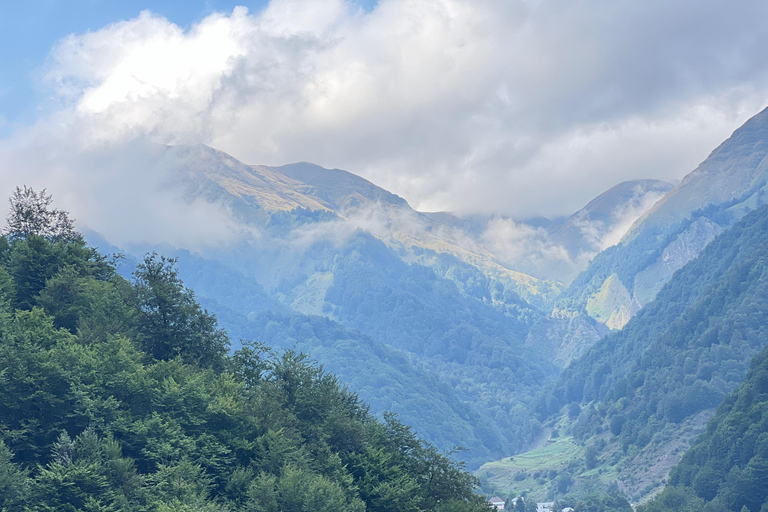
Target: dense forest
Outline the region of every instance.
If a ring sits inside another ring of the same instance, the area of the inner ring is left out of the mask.
[[[706,433],[699,437],[670,474],[668,487],[658,496],[648,504],[639,508],[640,512],[696,511],[717,512],[736,511],[765,512],[768,508],[768,348],[754,358],[744,383],[719,406],[716,415],[708,425]]]
[[[8,225],[0,241],[0,381],[5,391],[0,396],[0,510],[138,511],[233,510],[262,511],[484,511],[484,500],[474,493],[475,481],[460,465],[422,440],[390,414],[376,421],[365,404],[334,377],[299,353],[288,351],[279,354],[258,343],[246,343],[230,356],[228,337],[180,280],[173,260],[151,253],[137,265],[132,282],[118,276],[114,263],[87,246],[64,212],[51,208],[50,196],[24,188],[13,195]]]
[[[503,453],[511,453],[518,450],[538,432],[538,425],[529,425],[527,411],[536,392],[556,377],[557,369],[553,363],[525,344],[526,336],[534,322],[544,315],[512,293],[505,298],[506,311],[501,311],[489,305],[492,301],[490,296],[482,298],[459,292],[455,282],[438,276],[432,269],[417,264],[407,265],[381,242],[369,236],[359,236],[345,247],[333,265],[334,282],[326,294],[326,302],[333,307],[332,314],[341,323],[356,328],[378,340],[409,353],[416,364],[457,391],[466,402],[480,404],[493,418],[504,435],[504,444],[492,441],[490,432],[477,434],[486,439],[486,445]],[[487,291],[489,286],[477,275],[474,280],[480,290]]]
[[[735,225],[714,239],[698,257],[676,272],[651,303],[641,310],[622,330],[607,335],[565,369],[552,387],[539,394],[534,407],[539,419],[552,434],[537,450],[487,465],[478,473],[489,491],[496,485],[508,490],[526,490],[538,496],[554,499],[569,494],[577,498],[601,490],[619,489],[636,502],[657,491],[667,473],[704,426],[722,400],[743,382],[751,360],[765,348],[768,332],[768,206],[749,213]],[[685,477],[680,473],[680,482],[694,481],[696,475]]]
[[[443,450],[451,451],[460,446],[462,450],[454,454],[454,458],[465,462],[470,470],[505,452],[510,452],[519,430],[508,426],[514,421],[514,425],[525,425],[528,414],[519,403],[516,415],[510,416],[499,407],[485,407],[474,398],[468,401],[433,365],[421,364],[405,351],[393,348],[372,337],[329,318],[292,312],[267,294],[259,283],[229,266],[183,250],[175,250],[179,275],[195,292],[196,299],[210,311],[215,311],[219,325],[225,328],[232,340],[233,348],[238,348],[239,339],[256,339],[276,350],[292,350],[307,353],[356,392],[378,418],[385,411],[393,411],[421,437]],[[126,254],[117,263],[118,272],[129,279],[140,260]],[[104,254],[119,250],[90,232],[89,241],[98,246]],[[488,375],[478,368],[477,377],[484,381],[499,377]],[[507,394],[507,399],[521,399]],[[530,393],[525,397],[529,400],[534,396]]]
[[[530,405],[538,389],[555,379],[558,371],[549,354],[525,342],[532,324],[546,318],[544,314],[524,301],[510,289],[485,277],[481,272],[450,257],[424,254],[439,260],[440,272],[421,264],[404,262],[394,250],[365,232],[356,233],[338,247],[322,242],[306,248],[301,257],[303,272],[318,271],[331,282],[322,292],[324,316],[303,314],[290,310],[291,303],[279,303],[280,294],[288,294],[295,284],[288,278],[277,280],[276,288],[267,292],[248,271],[249,265],[258,266],[267,256],[261,255],[253,260],[222,261],[174,248],[180,275],[195,290],[199,301],[216,314],[220,324],[231,334],[235,347],[239,338],[262,340],[272,348],[304,350],[357,391],[376,415],[390,409],[426,439],[447,451],[458,445],[467,449],[456,455],[473,469],[490,460],[519,450],[540,432],[540,424],[530,416]],[[94,234],[88,237],[105,252],[118,251]],[[162,247],[129,248],[138,260],[141,253]],[[132,272],[132,261],[117,262],[124,274]],[[305,282],[309,277],[300,272],[295,280]]]
[[[552,391],[541,396],[538,405],[542,419],[569,404],[599,403],[601,407],[586,407],[576,415],[573,433],[577,438],[586,439],[604,424],[619,438],[624,452],[641,449],[668,424],[678,423],[704,410],[714,407],[743,380],[751,358],[765,346],[768,321],[768,210],[764,207],[750,214],[732,228],[715,239],[697,259],[678,271],[653,302],[644,308],[622,331],[611,334],[599,342],[583,357],[564,370]]]

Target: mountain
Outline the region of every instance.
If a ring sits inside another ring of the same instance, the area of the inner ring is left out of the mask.
[[[532,441],[541,426],[526,412],[539,389],[557,376],[559,369],[602,336],[605,329],[585,315],[548,314],[550,306],[562,287],[557,283],[536,278],[505,266],[484,240],[488,218],[459,219],[447,214],[424,214],[414,211],[403,199],[350,172],[303,163],[273,167],[247,164],[211,147],[197,146],[164,146],[158,159],[169,174],[164,186],[179,191],[191,203],[202,200],[227,210],[244,234],[232,245],[189,251],[182,247],[160,246],[122,247],[136,259],[151,251],[177,257],[180,275],[195,288],[199,300],[215,314],[233,338],[267,340],[276,348],[301,347],[359,391],[378,414],[391,408],[437,446],[450,450],[455,432],[469,451],[461,457],[475,465],[499,453],[513,453]],[[562,225],[558,235],[582,255],[587,223],[602,237],[656,196],[667,184],[649,180],[623,184],[602,195]],[[369,374],[353,370],[365,360]]]
[[[437,212],[425,214],[438,223],[462,231],[493,254],[496,262],[546,281],[555,281],[568,284],[582,271],[586,268],[589,261],[602,250],[619,242],[635,220],[647,211],[663,196],[674,187],[671,183],[658,180],[645,179],[622,182],[599,195],[582,208],[568,217],[551,219],[537,217],[519,220],[496,215],[473,215],[458,217],[447,212]]]
[[[172,180],[168,179],[167,186],[182,189],[188,200],[201,199],[227,207],[237,219],[284,246],[287,239],[295,243],[286,252],[297,254],[296,246],[321,239],[345,239],[358,228],[369,232],[410,260],[428,264],[431,258],[422,258],[423,251],[450,254],[460,261],[480,269],[498,285],[540,307],[549,305],[561,288],[558,284],[537,279],[499,264],[491,252],[463,231],[413,210],[405,200],[351,173],[337,169],[326,169],[306,162],[276,167],[247,165],[220,151],[201,145],[167,147],[162,158],[163,166],[171,170]],[[306,254],[300,261],[289,257],[287,262],[273,254],[261,262],[261,278],[267,287],[277,286],[279,279],[306,260]],[[316,293],[311,283],[302,283],[296,293]]]
[[[278,348],[288,348],[302,339],[294,334],[296,325],[302,324],[311,342],[302,347],[353,385],[373,404],[375,413],[391,407],[431,441],[448,450],[451,427],[463,430],[462,442],[470,450],[465,459],[474,463],[493,453],[511,453],[529,443],[538,432],[538,423],[529,421],[528,406],[541,386],[555,379],[559,369],[602,336],[604,329],[585,314],[549,314],[550,305],[562,288],[558,283],[529,276],[502,264],[483,238],[489,218],[459,219],[448,214],[423,214],[412,210],[405,200],[349,172],[302,163],[274,167],[244,164],[229,155],[202,145],[165,147],[161,152],[162,166],[171,173],[165,187],[179,189],[190,203],[201,199],[228,209],[246,234],[232,246],[203,249],[193,256],[182,247],[124,247],[137,258],[149,250],[179,257],[179,273],[196,288],[200,300],[214,312],[232,335],[268,340]],[[617,185],[553,231],[581,255],[597,243],[584,235],[604,237],[668,186],[662,182],[647,180]],[[422,379],[428,386],[391,386],[379,397],[370,383],[376,378],[350,372],[352,356],[368,360],[377,375],[399,375],[409,383]],[[356,342],[356,355],[332,348],[333,335]],[[446,429],[424,420],[429,417],[441,417]],[[428,396],[436,398],[428,405],[419,401]],[[391,366],[405,355],[405,363]]]
[[[410,360],[406,351],[391,347],[354,329],[350,329],[329,318],[306,315],[295,312],[267,294],[259,283],[233,268],[182,249],[165,247],[158,250],[176,259],[180,276],[195,292],[196,299],[208,310],[216,314],[219,324],[232,337],[234,347],[239,347],[243,339],[257,341],[275,350],[293,350],[308,354],[326,370],[338,376],[370,406],[372,412],[378,416],[388,411],[393,412],[423,438],[448,451],[459,444],[468,451],[459,454],[459,458],[474,468],[497,453],[511,452],[524,434],[499,412],[500,404],[492,408],[480,407],[449,383],[440,381],[435,374]],[[136,256],[126,255],[119,261],[118,272],[130,279],[142,255],[156,248],[133,248]],[[97,234],[88,231],[88,240],[103,253],[122,252]]]
[[[535,486],[539,493],[583,492],[591,488],[617,486],[635,500],[640,500],[658,487],[668,471],[677,462],[694,435],[702,431],[717,404],[742,382],[751,359],[766,346],[768,318],[768,205],[749,214],[710,243],[698,257],[679,270],[652,301],[620,330],[607,335],[565,369],[551,388],[538,397],[539,418],[551,429],[552,437],[533,452],[519,456],[521,461],[536,459],[539,473],[568,471],[569,482],[560,486],[558,480],[536,483],[515,461],[503,461],[484,466],[480,472],[491,481],[518,489]],[[514,475],[523,472],[519,480]]]
[[[693,171],[636,222],[618,245],[607,249],[594,258],[587,269],[574,281],[560,299],[556,307],[584,312],[613,328],[620,328],[642,307],[649,303],[677,270],[697,256],[710,241],[721,232],[731,226],[747,213],[766,203],[768,182],[768,108],[749,120],[716,149]]]
[[[658,180],[647,179],[622,182],[599,195],[563,222],[550,224],[547,228],[554,243],[566,249],[571,261],[559,260],[545,273],[537,276],[569,283],[586,267],[586,262],[601,251],[618,243],[634,222],[675,186],[670,183]]]

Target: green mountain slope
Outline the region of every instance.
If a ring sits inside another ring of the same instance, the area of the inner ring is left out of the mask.
[[[539,396],[538,409],[542,419],[549,417],[550,425],[562,434],[570,434],[583,448],[578,459],[567,462],[576,485],[608,487],[614,481],[634,499],[640,499],[664,478],[667,472],[678,459],[691,436],[701,429],[712,409],[743,380],[750,359],[764,347],[768,332],[768,206],[752,213],[713,241],[699,257],[678,271],[653,302],[640,311],[622,330],[606,336],[564,370],[551,390]]]
[[[249,166],[222,152],[202,145],[167,147],[163,153],[163,165],[171,170],[172,179],[166,185],[170,188],[181,190],[190,201],[201,198],[209,202],[225,206],[241,223],[260,230],[267,238],[263,245],[272,249],[291,239],[316,240],[319,236],[336,240],[346,237],[357,229],[365,229],[397,251],[411,252],[413,248],[450,254],[480,269],[492,279],[501,281],[527,300],[540,306],[550,303],[560,288],[556,283],[542,281],[498,264],[493,254],[462,230],[436,221],[429,216],[415,211],[401,198],[351,173],[337,169],[327,169],[308,163],[291,164],[277,167]],[[268,275],[272,278],[287,271],[279,264],[280,259],[269,256],[268,260],[274,268]],[[295,244],[288,252],[296,252]]]
[[[152,254],[138,264],[132,283],[117,275],[115,268],[78,236],[34,229],[30,232],[11,231],[0,237],[0,404],[0,509],[11,511],[256,511],[347,512],[378,511],[485,511],[484,500],[473,493],[473,477],[391,416],[376,420],[357,396],[341,385],[338,379],[290,350],[279,356],[253,344],[227,356],[228,338],[180,280],[172,262]]]
[[[643,512],[655,512],[699,510],[714,511],[738,511],[747,510],[759,512],[768,509],[768,348],[753,359],[744,383],[718,407],[717,413],[707,426],[707,432],[698,437],[679,463],[670,473],[668,487],[655,499],[639,510]]]
[[[197,300],[216,315],[220,324],[232,338],[234,347],[239,348],[241,339],[258,341],[277,350],[292,350],[309,354],[327,370],[338,376],[371,407],[371,412],[379,417],[388,410],[397,413],[401,421],[413,428],[420,436],[446,451],[460,445],[468,451],[459,453],[455,456],[475,468],[496,454],[512,451],[519,433],[513,434],[505,415],[498,417],[464,397],[448,383],[441,381],[438,374],[410,361],[405,353],[327,318],[294,313],[267,295],[259,284],[241,273],[214,260],[209,260],[186,251],[165,249],[177,259],[180,277],[195,290]],[[128,254],[121,262],[123,274],[129,277],[138,262]],[[105,252],[120,252],[92,233],[88,236]]]
[[[379,413],[390,408],[401,415],[401,419],[444,450],[459,444],[470,451],[460,456],[474,467],[498,453],[512,453],[528,442],[538,429],[528,423],[527,407],[540,387],[557,375],[547,356],[524,345],[526,332],[541,313],[513,295],[507,297],[505,313],[477,298],[459,291],[453,281],[438,276],[429,268],[403,262],[390,248],[370,235],[360,233],[341,249],[334,248],[322,271],[330,278],[321,298],[327,306],[326,317],[285,312],[280,306],[254,310],[247,306],[254,291],[261,288],[240,271],[178,250],[180,272],[233,336],[264,341],[276,348],[299,347],[350,384]],[[224,290],[230,299],[220,299]]]
[[[414,211],[400,198],[352,174],[303,163],[279,167],[248,166],[206,146],[167,147],[166,158],[187,195],[226,205],[246,227],[258,230],[259,236],[246,237],[230,246],[200,249],[197,259],[184,256],[184,249],[164,247],[161,252],[180,256],[178,269],[230,331],[259,340],[269,338],[274,346],[289,347],[294,320],[302,317],[308,331],[319,331],[317,350],[334,342],[315,315],[331,319],[348,340],[361,338],[349,330],[357,330],[394,351],[406,351],[411,382],[420,374],[433,390],[415,401],[416,387],[392,386],[383,395],[397,404],[404,421],[417,426],[423,435],[447,449],[458,443],[470,449],[465,460],[477,462],[492,454],[512,453],[529,442],[540,426],[528,420],[527,408],[537,390],[556,376],[557,368],[548,353],[527,343],[530,329],[539,322],[552,323],[535,304],[545,305],[559,287],[501,267],[472,240]],[[330,349],[315,357],[330,368],[354,368],[353,353]],[[263,331],[258,314],[274,310],[284,339]],[[376,367],[374,374],[403,374],[380,356],[365,356]],[[376,378],[362,373],[353,376],[356,389],[369,389],[376,404],[372,385]],[[453,428],[469,434],[452,441],[448,434]],[[148,248],[127,248],[136,255]],[[454,405],[456,396],[468,412]],[[361,350],[371,352],[367,342],[360,344]],[[424,396],[436,399],[425,407]],[[426,420],[440,416],[439,424]]]

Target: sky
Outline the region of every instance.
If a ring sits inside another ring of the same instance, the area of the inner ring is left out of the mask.
[[[250,164],[276,165],[301,161],[352,171],[399,195],[419,210],[509,215],[517,218],[568,215],[620,181],[641,178],[677,180],[689,172],[737,127],[768,104],[768,1],[660,0],[388,0],[356,2],[343,0],[183,1],[34,0],[0,3],[0,195],[21,182],[47,188],[82,221],[110,214],[116,195],[136,194],[118,215],[150,222],[164,210],[148,208],[140,199],[162,183],[146,152],[154,144],[208,144]]]

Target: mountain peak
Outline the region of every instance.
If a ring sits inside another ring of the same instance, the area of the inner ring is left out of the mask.
[[[674,224],[686,219],[693,211],[706,208],[711,205],[736,204],[750,202],[750,197],[756,195],[768,186],[768,113],[768,107],[754,116],[733,132],[731,136],[717,147],[696,169],[684,177],[682,181],[639,220],[628,235],[627,240],[634,238],[641,229],[653,226],[664,226]],[[759,198],[755,198],[748,210],[755,209]]]

